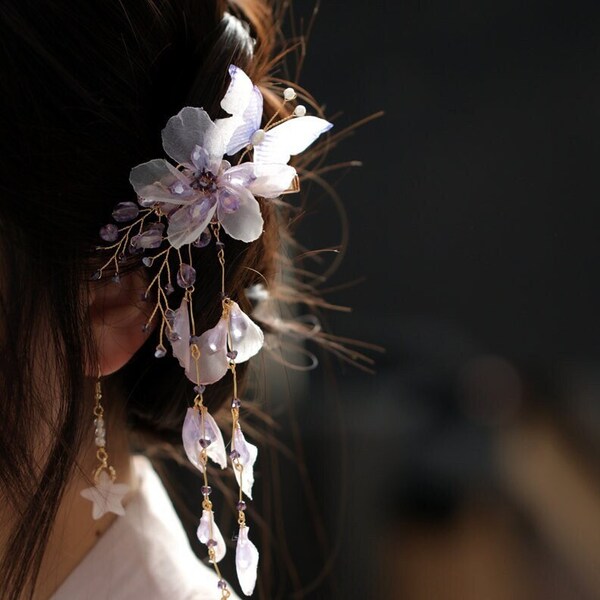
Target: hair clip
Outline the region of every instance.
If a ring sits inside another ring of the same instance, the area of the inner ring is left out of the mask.
[[[170,159],[154,159],[134,167],[130,175],[130,182],[137,195],[137,202],[125,201],[118,204],[112,214],[114,222],[101,227],[100,235],[105,244],[97,249],[110,252],[110,258],[91,277],[95,280],[101,279],[105,271],[110,271],[114,282],[119,282],[119,269],[123,263],[137,257],[147,267],[157,267],[143,296],[155,303],[145,329],[158,320],[159,342],[154,354],[159,359],[167,354],[165,338],[193,386],[195,398],[184,419],[182,437],[185,453],[204,478],[202,512],[197,534],[200,541],[207,546],[208,557],[217,572],[222,599],[230,596],[227,584],[221,576],[218,563],[225,555],[225,544],[215,522],[207,469],[209,459],[221,468],[227,468],[227,456],[223,435],[204,403],[205,386],[216,382],[230,371],[233,385],[231,405],[232,423],[229,458],[239,489],[236,507],[239,528],[236,550],[236,569],[242,592],[249,597],[253,592],[257,577],[258,551],[249,538],[245,498],[251,499],[257,448],[245,439],[241,426],[236,367],[259,352],[264,344],[263,333],[257,324],[241,310],[235,299],[229,297],[225,288],[225,246],[221,234],[250,244],[262,235],[263,221],[257,196],[270,199],[299,190],[297,171],[287,163],[333,126],[322,118],[307,115],[305,106],[297,105],[290,115],[281,117],[279,112],[263,127],[263,97],[259,89],[240,68],[230,65],[231,82],[220,104],[229,117],[213,120],[203,108],[186,107],[169,119],[162,133],[163,148]],[[203,332],[197,331],[190,305],[195,292],[196,270],[192,263],[192,247],[202,248],[214,241],[221,270],[221,318],[215,327]],[[184,290],[182,302],[176,307],[171,305],[169,298],[176,286]],[[284,104],[297,98],[291,87],[283,91]],[[171,257],[179,267],[172,272]],[[235,164],[226,159],[239,155]]]

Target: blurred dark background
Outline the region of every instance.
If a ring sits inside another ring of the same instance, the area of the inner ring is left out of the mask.
[[[340,129],[382,109],[386,115],[360,129],[330,154],[328,163],[362,160],[363,168],[327,175],[340,194],[351,226],[343,264],[323,287],[344,287],[327,295],[328,300],[353,307],[352,314],[327,314],[327,327],[336,333],[385,346],[386,353],[378,356],[375,377],[326,357],[304,392],[296,390],[293,416],[281,409],[282,434],[289,447],[297,449],[293,420],[302,432],[305,465],[315,490],[316,505],[297,468],[283,468],[287,540],[298,576],[309,587],[294,597],[292,584],[273,589],[272,597],[428,600],[600,599],[600,321],[597,317],[600,288],[596,271],[600,256],[597,161],[600,154],[600,3],[535,1],[323,1],[316,20],[301,81],[322,103]],[[342,237],[341,218],[327,196],[316,188],[299,235],[312,249],[336,246]],[[295,1],[296,19],[309,20],[314,3]],[[323,515],[324,536],[312,528],[315,507]]]

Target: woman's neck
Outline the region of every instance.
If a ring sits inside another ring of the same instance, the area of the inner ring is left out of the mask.
[[[56,518],[43,559],[34,594],[33,600],[48,600],[83,559],[102,535],[119,516],[109,512],[97,520],[92,519],[92,503],[81,496],[81,490],[90,487],[90,477],[98,463],[95,446],[91,444],[68,484],[59,506]],[[109,431],[107,448],[109,455],[109,463],[116,469],[117,477],[116,482],[128,484],[131,488],[122,502],[125,506],[137,489],[138,485],[132,466],[127,435],[124,427],[120,432],[115,429]]]

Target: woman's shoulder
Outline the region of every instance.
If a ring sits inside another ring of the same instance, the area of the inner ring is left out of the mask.
[[[147,600],[211,600],[220,598],[218,579],[214,571],[200,561],[191,549],[185,532],[163,485],[148,459],[142,456],[135,456],[133,460],[136,474],[139,478],[139,489],[126,507],[126,513],[113,523],[54,595],[51,600],[105,600],[130,600],[138,597]]]

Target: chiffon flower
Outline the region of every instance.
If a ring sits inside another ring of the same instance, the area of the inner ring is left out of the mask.
[[[296,173],[292,167],[280,164],[258,165],[249,162],[233,166],[223,158],[228,143],[227,132],[218,127],[202,108],[186,107],[170,119],[162,133],[163,147],[168,156],[176,162],[177,168],[164,159],[155,159],[132,168],[130,182],[138,196],[140,205],[147,207],[158,207],[167,217],[168,223],[167,238],[172,247],[177,248],[198,241],[209,223],[218,221],[229,236],[245,242],[252,242],[262,234],[263,220],[255,195],[270,198],[279,196],[290,187]]]
[[[264,344],[264,336],[262,331],[240,308],[237,303],[230,301],[228,309],[224,311],[217,325],[196,338],[190,339],[190,319],[188,301],[184,299],[180,307],[175,313],[172,325],[171,343],[174,355],[185,370],[188,379],[197,384],[211,384],[221,379],[227,372],[231,360],[237,364],[245,362],[258,353]],[[195,343],[201,352],[197,363],[192,357],[190,343]]]

